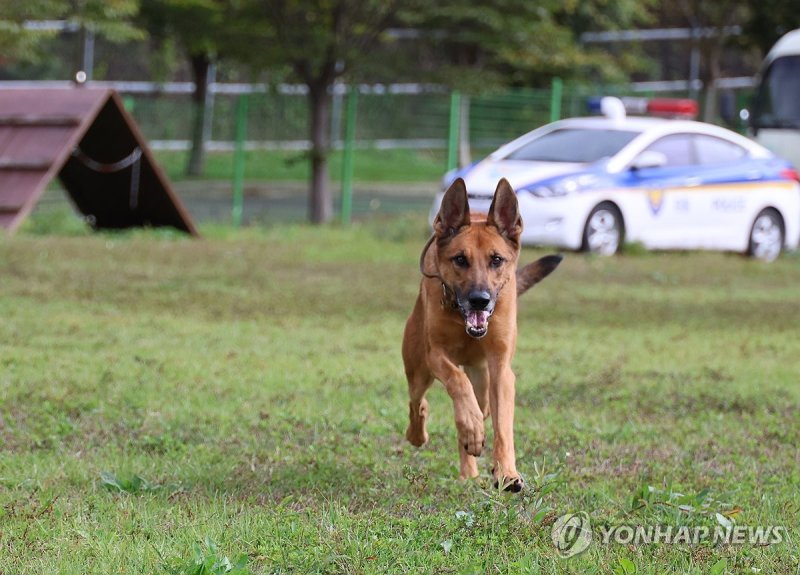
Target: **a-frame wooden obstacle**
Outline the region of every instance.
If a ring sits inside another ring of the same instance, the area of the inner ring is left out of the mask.
[[[82,87],[68,88],[18,89],[0,89],[0,226],[12,234],[31,211],[51,180],[58,176],[77,209],[83,214],[88,224],[97,229],[117,229],[141,226],[171,226],[193,235],[197,233],[189,215],[172,189],[169,180],[157,165],[133,119],[124,108],[121,99],[113,90]]]

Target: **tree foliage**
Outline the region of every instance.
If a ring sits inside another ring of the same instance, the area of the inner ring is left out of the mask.
[[[53,32],[27,29],[24,25],[27,20],[64,20],[90,30],[96,34],[116,42],[144,38],[143,32],[131,23],[138,10],[138,0],[39,0],[9,1],[0,1],[0,52],[6,61],[20,60],[32,61],[42,56],[41,49],[42,41],[53,36]]]
[[[33,60],[37,54],[37,48],[42,38],[53,34],[38,33],[24,28],[24,22],[42,14],[57,14],[59,1],[53,0],[32,0],[28,2],[0,2],[0,53],[5,61],[20,59]]]
[[[744,3],[748,10],[748,15],[743,21],[744,40],[748,45],[755,46],[760,52],[763,57],[779,38],[787,32],[800,27],[800,8],[796,0],[746,0]]]
[[[331,88],[336,79],[362,62],[383,39],[386,31],[396,20],[399,10],[419,8],[425,4],[420,0],[239,0],[241,20],[240,34],[250,40],[236,52],[239,58],[262,68],[284,68],[307,87],[310,116],[309,138],[311,142],[309,156],[311,164],[311,178],[309,198],[309,217],[312,222],[319,223],[330,220],[333,214],[333,203],[328,178],[327,158],[330,146],[330,128]]]
[[[240,57],[266,67],[289,65],[299,78],[313,82],[314,79],[341,75],[350,67],[369,55],[369,51],[379,43],[401,7],[414,8],[422,5],[421,0],[238,0],[245,20],[253,24],[243,32],[253,38],[255,43],[248,42],[247,54],[240,52]]]
[[[217,54],[219,51],[221,31],[225,23],[225,12],[223,3],[213,0],[140,0],[139,21],[147,30],[152,40],[159,44],[174,40],[189,54]]]
[[[61,16],[88,29],[92,30],[95,34],[102,36],[112,41],[119,42],[144,38],[146,33],[131,22],[139,10],[139,0],[61,0],[62,9]]]
[[[186,168],[186,174],[198,177],[203,172],[205,160],[204,135],[207,113],[207,88],[211,66],[215,64],[223,47],[229,22],[226,18],[225,5],[217,0],[140,0],[141,4],[139,20],[148,31],[150,36],[162,58],[167,54],[172,54],[175,46],[186,56],[191,69],[195,88],[193,94],[193,117],[190,152]]]
[[[699,78],[702,83],[701,97],[703,118],[707,121],[713,121],[717,114],[717,95],[716,80],[721,76],[722,66],[722,55],[725,47],[734,41],[730,32],[733,26],[741,24],[749,17],[749,11],[745,0],[719,0],[715,2],[707,2],[703,0],[676,0],[675,2],[662,4],[660,17],[671,24],[698,30],[698,35],[692,42],[699,52],[700,57],[699,68]]]
[[[445,59],[436,70],[452,83],[467,83],[469,87],[486,83],[488,77],[494,84],[535,86],[549,83],[551,77],[575,78],[616,79],[620,77],[619,62],[604,51],[589,49],[578,42],[581,32],[636,26],[648,21],[651,1],[619,0],[558,1],[530,2],[526,0],[454,0],[444,3],[433,3],[423,11],[404,14],[406,23],[429,31],[426,37],[432,39]]]

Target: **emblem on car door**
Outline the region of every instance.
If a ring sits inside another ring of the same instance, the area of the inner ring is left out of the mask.
[[[663,205],[664,201],[664,191],[660,189],[650,189],[647,193],[648,204],[653,215],[658,215]]]

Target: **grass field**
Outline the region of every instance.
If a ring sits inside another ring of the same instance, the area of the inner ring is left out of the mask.
[[[439,384],[431,393],[431,444],[417,451],[403,441],[408,404],[399,351],[402,329],[418,287],[417,258],[426,235],[421,217],[369,222],[350,229],[293,226],[242,230],[205,227],[205,239],[193,241],[168,233],[38,235],[35,221],[25,232],[0,244],[0,573],[624,573],[800,573],[797,519],[800,508],[800,403],[797,311],[800,307],[800,258],[791,255],[770,266],[723,254],[636,254],[606,260],[571,253],[552,276],[523,298],[520,314],[516,432],[518,465],[529,487],[518,496],[493,491],[486,456],[481,459],[482,478],[460,483],[451,404]],[[786,526],[786,538],[775,545],[591,544],[584,553],[563,560],[551,541],[551,526],[561,514],[587,512],[598,536],[603,526]],[[526,250],[525,261],[543,252]]]

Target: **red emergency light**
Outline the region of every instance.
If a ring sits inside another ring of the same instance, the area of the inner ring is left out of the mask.
[[[647,104],[647,113],[653,115],[673,117],[693,118],[697,116],[699,110],[697,102],[691,99],[685,98],[658,98],[654,99],[650,99]]]

